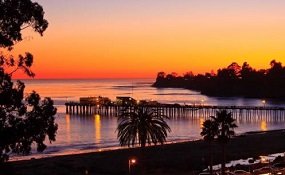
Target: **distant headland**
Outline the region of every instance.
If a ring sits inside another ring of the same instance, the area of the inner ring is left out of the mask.
[[[152,87],[163,88],[183,88],[192,90],[199,91],[203,94],[208,96],[231,97],[236,96],[250,98],[266,98],[285,99],[285,67],[283,67],[281,62],[277,62],[275,59],[270,62],[270,68],[257,70],[253,68],[245,61],[242,66],[239,65],[235,62],[231,63],[228,67],[224,68],[218,69],[216,74],[213,72],[209,73],[194,75],[191,71],[186,73],[182,76],[179,76],[175,73],[167,74],[163,72],[158,72],[156,80]]]

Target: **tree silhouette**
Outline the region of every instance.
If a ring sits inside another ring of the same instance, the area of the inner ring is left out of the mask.
[[[159,72],[157,75],[158,80],[159,79],[161,79],[165,78],[165,73],[163,72]]]
[[[222,147],[223,158],[222,165],[222,175],[226,174],[225,173],[225,168],[226,156],[225,147],[226,145],[229,141],[231,137],[235,134],[234,130],[237,126],[235,123],[235,119],[232,118],[232,114],[230,111],[229,114],[226,110],[217,111],[215,118],[214,116],[213,118],[214,122],[217,124],[218,128],[217,136],[218,140]]]
[[[42,35],[48,26],[48,23],[46,19],[44,19],[44,12],[42,7],[37,3],[30,0],[1,0],[0,3],[0,47],[5,48],[7,47],[12,50],[12,46],[17,42],[22,41],[22,36],[21,31],[29,27],[33,28],[35,32],[36,32]]]
[[[147,107],[136,107],[131,111],[127,108],[121,112],[118,118],[119,124],[117,128],[117,132],[118,132],[117,136],[119,139],[119,141],[122,146],[126,145],[130,147],[130,146],[134,146],[137,144],[141,146],[142,148],[146,146],[146,144],[151,145],[152,143],[156,145],[158,143],[162,144],[166,141],[167,133],[171,131],[170,127],[168,125],[164,119],[167,116],[161,115],[161,111]]]
[[[203,124],[201,135],[206,142],[208,142],[209,146],[210,165],[210,174],[213,174],[213,163],[212,142],[214,141],[218,134],[218,123],[217,123],[212,119],[215,117],[211,117],[211,119],[206,120]]]
[[[21,70],[30,77],[34,77],[34,73],[30,70],[33,63],[33,55],[27,52],[24,56],[20,55],[16,58],[9,54],[15,43],[20,42],[22,39],[21,31],[29,26],[36,32],[42,35],[48,25],[47,21],[43,18],[44,12],[40,5],[29,0],[1,0],[0,5],[0,47],[3,51],[0,54],[0,140],[0,162],[7,161],[11,153],[23,154],[25,155],[31,153],[31,144],[36,143],[37,151],[43,151],[46,147],[44,142],[47,136],[50,142],[55,141],[55,137],[57,129],[57,124],[55,124],[55,119],[56,109],[53,104],[53,101],[49,98],[41,99],[39,95],[35,92],[30,93],[27,97],[24,97],[25,84],[21,81],[13,82],[12,77],[14,73]],[[5,49],[6,54],[2,53]]]
[[[231,63],[230,65],[225,68],[218,69],[216,74],[212,73],[208,73],[195,75],[191,72],[185,74],[182,77],[172,73],[170,74],[158,74],[156,81],[152,86],[159,88],[185,88],[197,91],[199,91],[203,94],[210,96],[237,96],[255,98],[272,98],[285,99],[285,67],[282,66],[282,63],[272,60],[270,63],[270,68],[266,69],[255,70],[246,62],[243,63],[242,67],[235,62]]]

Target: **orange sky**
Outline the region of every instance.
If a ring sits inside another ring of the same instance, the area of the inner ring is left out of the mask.
[[[38,2],[43,5],[50,25],[43,37],[33,33],[29,30],[25,30],[24,41],[16,45],[13,51],[14,54],[23,53],[29,51],[34,54],[35,58],[34,70],[38,78],[120,78],[155,77],[159,71],[184,73],[191,70],[195,73],[202,73],[226,66],[235,61],[241,64],[246,61],[255,68],[268,68],[270,60],[275,59],[285,64],[285,10],[284,12],[285,2],[281,0],[253,0],[249,1],[221,0],[214,1],[210,0],[201,1],[189,0],[158,0],[154,1],[148,0],[141,1],[123,0],[99,0],[95,1],[83,0],[71,0],[67,1],[61,0],[39,0]]]

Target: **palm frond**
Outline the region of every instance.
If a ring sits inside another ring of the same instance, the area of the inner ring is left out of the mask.
[[[147,107],[136,107],[133,111],[127,110],[129,109],[122,110],[118,118],[117,136],[121,145],[124,146],[133,146],[137,144],[143,147],[147,144],[149,145],[154,144],[159,144],[157,143],[163,144],[166,140],[168,133],[172,131],[164,119],[168,117],[162,115],[162,113],[156,109]]]

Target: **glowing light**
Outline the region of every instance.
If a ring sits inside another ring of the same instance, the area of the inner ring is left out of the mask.
[[[71,134],[70,119],[70,115],[66,115],[65,117],[66,123],[66,130],[67,140],[69,144],[71,141]]]
[[[203,98],[201,101],[201,105],[203,106],[205,101]]]
[[[131,161],[131,164],[135,164],[136,163],[136,159],[131,159],[130,163]]]
[[[261,123],[260,127],[262,131],[267,131],[268,130],[266,121],[262,120]]]
[[[269,163],[269,159],[266,158],[266,156],[260,156],[260,159],[261,163]]]
[[[203,127],[203,125],[205,121],[205,119],[201,117],[199,120],[200,125],[200,129],[204,128]]]
[[[129,174],[131,174],[132,169],[132,165],[133,167],[136,163],[138,161],[134,158],[130,158],[132,159],[129,159],[128,163],[129,169]]]
[[[264,108],[266,104],[266,100],[262,100],[262,104],[264,105]]]
[[[100,115],[95,115],[94,123],[95,133],[95,143],[100,143],[101,137],[101,119]]]

